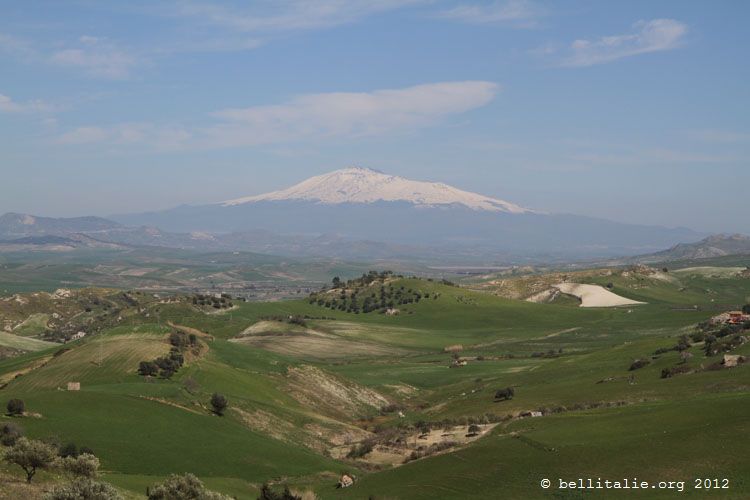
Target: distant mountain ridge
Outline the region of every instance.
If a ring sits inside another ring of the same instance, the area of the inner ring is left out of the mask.
[[[750,236],[739,234],[717,234],[708,237],[694,243],[680,243],[668,249],[651,254],[636,257],[635,260],[646,263],[651,262],[657,262],[677,260],[689,260],[718,257],[733,255],[750,255]]]
[[[7,240],[32,236],[59,235],[70,233],[97,232],[95,231],[109,230],[120,227],[118,223],[104,218],[91,216],[87,217],[63,218],[40,217],[27,214],[13,213],[6,213],[0,217],[0,239]]]
[[[507,201],[461,190],[444,184],[410,180],[355,166],[310,178],[286,189],[207,205],[185,205],[164,211],[117,215],[109,218],[89,217],[58,219],[11,213],[0,217],[0,241],[27,237],[85,235],[100,242],[119,245],[152,246],[209,251],[248,251],[296,257],[332,257],[358,260],[399,258],[451,260],[455,262],[508,263],[536,261],[586,260],[644,255],[698,240],[706,235],[688,229],[628,224],[584,216],[542,213]],[[92,241],[76,241],[73,245],[91,247],[99,244]],[[26,242],[30,249],[43,250],[45,246]]]
[[[185,205],[164,211],[111,216],[116,221],[127,226],[149,226],[180,233],[240,233],[260,231],[316,237],[325,234],[336,234],[347,240],[368,241],[403,246],[441,248],[458,256],[475,251],[487,256],[513,254],[524,257],[541,255],[581,259],[634,255],[661,250],[681,242],[691,242],[707,236],[689,229],[627,224],[590,217],[543,213],[503,200],[461,190],[444,184],[410,180],[369,169],[354,167],[339,170],[305,180],[286,189],[205,205]]]

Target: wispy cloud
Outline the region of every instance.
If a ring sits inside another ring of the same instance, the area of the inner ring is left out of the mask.
[[[732,143],[743,143],[750,142],[750,132],[742,132],[727,130],[705,129],[703,130],[699,130],[689,131],[687,135],[692,138],[702,141],[712,143],[719,143],[723,144]]]
[[[41,112],[48,112],[55,111],[55,107],[41,100],[35,100],[24,102],[18,102],[6,95],[0,93],[0,113],[18,113]]]
[[[56,51],[49,56],[50,63],[61,66],[80,69],[90,76],[112,79],[122,79],[128,77],[131,71],[138,61],[134,55],[105,39],[89,36],[81,36],[76,46]]]
[[[371,15],[424,2],[426,0],[380,0],[376,1],[362,0],[281,0],[272,2],[249,2],[245,8],[230,8],[214,4],[196,2],[178,3],[171,9],[174,15],[189,17],[231,29],[246,32],[263,32],[299,30],[325,28],[354,22]]]
[[[566,49],[566,53],[560,62],[560,66],[575,67],[582,67],[611,62],[615,60],[641,54],[675,49],[681,46],[688,31],[688,27],[681,22],[671,19],[656,19],[647,21],[639,21],[634,24],[632,33],[626,34],[607,36],[594,40],[579,39],[575,41]]]
[[[35,50],[29,42],[23,39],[4,33],[0,33],[0,52],[8,54],[16,58],[25,59],[35,56]]]
[[[492,101],[499,89],[497,84],[484,81],[463,81],[427,84],[404,88],[357,93],[342,92],[302,95],[282,104],[220,110],[212,114],[218,122],[200,129],[186,129],[148,124],[124,124],[111,127],[84,127],[67,132],[58,138],[58,143],[69,144],[100,143],[144,143],[160,148],[216,148],[249,146],[307,140],[384,135],[432,126],[444,118],[484,106]]]
[[[0,51],[24,63],[58,66],[81,71],[88,76],[109,79],[122,79],[128,77],[134,67],[143,62],[143,58],[107,39],[86,35],[80,36],[76,41],[68,41],[56,46],[46,43],[24,39],[9,35],[0,33]]]
[[[73,129],[58,136],[55,142],[59,144],[66,145],[103,144],[118,145],[143,144],[151,145],[159,149],[173,149],[178,148],[191,138],[192,134],[182,128],[144,123],[124,123],[111,126],[84,126]]]
[[[437,17],[471,23],[478,24],[505,23],[511,23],[525,27],[532,26],[536,23],[536,19],[544,13],[543,9],[528,0],[499,0],[493,2],[478,4],[465,4],[441,11],[437,15]]]
[[[626,167],[642,166],[708,164],[712,165],[733,163],[740,160],[737,156],[725,154],[710,154],[679,149],[653,148],[641,150],[631,150],[620,153],[584,153],[571,155],[570,160],[593,167],[608,166]]]

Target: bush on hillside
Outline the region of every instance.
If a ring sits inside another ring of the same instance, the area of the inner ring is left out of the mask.
[[[496,401],[510,400],[514,398],[515,392],[512,387],[508,387],[504,389],[497,390],[494,397]]]
[[[113,486],[107,483],[96,481],[86,478],[78,478],[71,483],[54,487],[54,488],[42,498],[45,500],[123,500],[123,498]]]
[[[214,393],[211,398],[210,403],[214,411],[217,415],[222,416],[227,408],[228,404],[227,398],[223,395],[219,393]]]
[[[24,432],[22,427],[17,424],[12,422],[8,422],[0,426],[0,443],[4,446],[13,446],[19,438],[23,436]]]
[[[143,376],[156,376],[159,371],[159,367],[155,362],[151,361],[141,361],[139,364],[138,373]]]
[[[205,486],[195,475],[187,473],[183,475],[172,475],[164,482],[148,488],[146,493],[149,500],[230,500],[230,498],[220,493],[207,490]]]
[[[9,400],[6,406],[7,411],[9,415],[14,416],[23,415],[25,411],[25,403],[20,399],[14,399]]]
[[[280,493],[275,492],[268,483],[262,485],[260,493],[258,500],[302,500],[302,497],[295,495],[290,491],[288,486],[285,486],[283,491]]]
[[[77,456],[68,456],[61,461],[61,467],[67,472],[77,477],[93,478],[97,476],[100,463],[98,458],[92,454],[82,454]]]
[[[672,377],[676,375],[687,373],[691,371],[690,367],[686,365],[679,365],[674,367],[668,368],[664,368],[661,373],[661,378],[663,379]]]
[[[374,448],[374,442],[370,440],[365,440],[363,442],[353,446],[347,454],[345,458],[354,459],[363,457],[370,453]]]
[[[628,371],[632,371],[637,370],[646,366],[650,363],[650,361],[646,359],[635,359],[631,364]]]
[[[474,436],[478,435],[481,431],[481,427],[479,425],[475,424],[471,424],[468,428],[468,436]]]

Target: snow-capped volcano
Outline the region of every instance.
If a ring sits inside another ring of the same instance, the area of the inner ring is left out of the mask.
[[[231,200],[221,203],[225,207],[265,201],[311,201],[324,204],[390,202],[407,202],[419,207],[463,206],[474,210],[520,214],[532,211],[506,201],[458,189],[445,184],[410,180],[399,176],[389,175],[368,168],[350,167],[310,178],[289,188],[264,194]]]
[[[444,184],[410,180],[364,168],[346,168],[308,179],[289,188],[265,194],[205,205],[184,205],[165,211],[113,216],[115,221],[132,226],[153,226],[167,231],[193,233],[228,234],[264,231],[294,237],[314,238],[323,235],[335,235],[343,240],[374,242],[380,244],[438,249],[454,249],[462,255],[485,252],[485,255],[563,253],[578,259],[588,256],[624,255],[659,250],[681,242],[698,240],[702,236],[685,229],[630,225],[587,217],[545,213],[527,209],[509,202],[458,189]]]

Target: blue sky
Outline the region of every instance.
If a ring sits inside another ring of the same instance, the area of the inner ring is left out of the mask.
[[[30,1],[0,3],[0,212],[15,211],[54,216],[105,215],[232,199],[284,187],[310,176],[356,164],[416,179],[440,181],[542,210],[598,216],[628,222],[686,226],[705,231],[750,231],[747,202],[750,185],[750,68],[747,2],[457,1],[448,0],[181,2]]]

